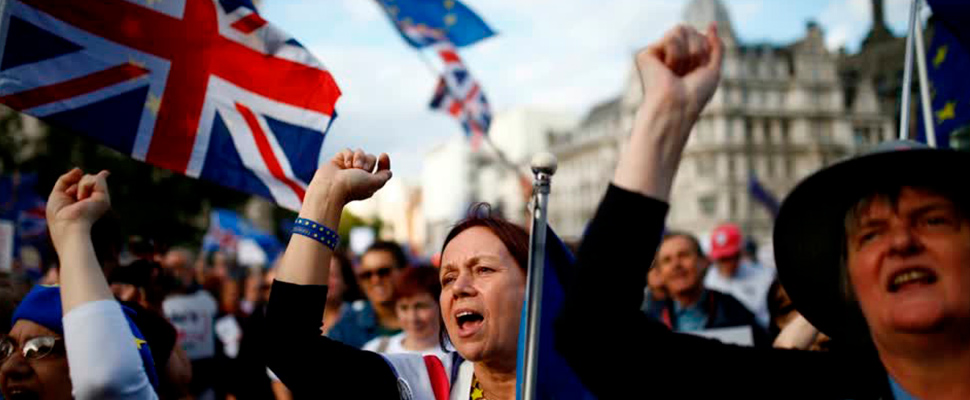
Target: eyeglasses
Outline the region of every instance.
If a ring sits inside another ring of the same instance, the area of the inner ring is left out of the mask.
[[[57,346],[57,342],[64,339],[51,336],[40,336],[29,339],[25,342],[21,348],[21,353],[24,358],[28,360],[34,360],[43,358],[53,353]],[[16,342],[11,337],[4,337],[0,339],[0,364],[6,361],[16,350],[18,346]]]
[[[390,276],[392,272],[392,267],[382,267],[380,268],[361,272],[357,274],[358,278],[363,281],[367,281],[371,279],[375,274],[381,278],[386,278]]]

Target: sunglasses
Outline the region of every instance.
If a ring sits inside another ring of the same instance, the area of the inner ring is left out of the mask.
[[[375,275],[381,278],[386,278],[390,276],[392,272],[392,267],[382,267],[374,270],[370,270],[358,273],[357,275],[360,280],[366,281],[371,279]]]
[[[54,352],[58,342],[64,339],[51,336],[40,336],[29,339],[25,342],[21,348],[21,354],[27,360],[35,360],[43,358]],[[17,348],[17,343],[10,337],[0,338],[0,365],[13,355]]]

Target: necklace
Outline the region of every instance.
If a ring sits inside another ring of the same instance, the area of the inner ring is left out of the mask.
[[[489,400],[485,396],[484,390],[481,388],[481,384],[477,378],[477,376],[473,375],[471,392],[470,395],[470,400]]]

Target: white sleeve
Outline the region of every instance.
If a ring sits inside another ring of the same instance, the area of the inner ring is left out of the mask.
[[[102,300],[84,304],[68,312],[63,318],[65,344],[74,398],[79,400],[96,399],[157,399],[157,395],[152,387],[144,369],[134,338],[119,303],[113,300]]]

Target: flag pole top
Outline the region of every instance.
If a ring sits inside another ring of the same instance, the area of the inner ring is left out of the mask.
[[[546,152],[541,152],[534,155],[531,160],[531,168],[534,174],[544,174],[549,176],[554,175],[558,167],[558,163],[557,159],[553,154]]]

